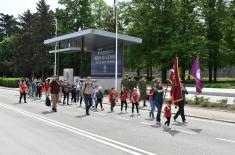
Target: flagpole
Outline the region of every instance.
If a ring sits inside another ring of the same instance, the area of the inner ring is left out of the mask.
[[[117,80],[118,68],[118,21],[117,17],[118,19],[117,6],[117,0],[115,0],[114,4],[115,2],[115,12],[116,26],[116,53],[115,68],[115,91],[117,91],[117,82],[118,78]]]
[[[56,53],[57,47],[57,43],[56,41],[55,48],[55,59],[54,66],[55,64],[54,69],[54,75],[56,75],[56,66],[57,68],[56,60],[57,62],[56,57]],[[55,37],[57,37],[57,19],[55,19],[56,23]]]

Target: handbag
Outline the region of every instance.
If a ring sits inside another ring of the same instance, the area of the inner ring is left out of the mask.
[[[49,107],[51,106],[51,102],[48,96],[46,98],[45,105]]]

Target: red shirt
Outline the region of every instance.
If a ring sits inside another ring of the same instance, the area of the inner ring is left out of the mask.
[[[131,102],[135,104],[139,103],[138,102],[138,98],[139,96],[137,92],[133,92],[131,96]]]
[[[149,96],[149,100],[153,101],[154,99],[154,90],[155,89],[151,88],[149,93],[150,95]]]
[[[44,88],[45,86],[45,90],[48,91],[49,87],[49,83],[47,82],[46,81]]]
[[[21,85],[20,83],[20,93],[26,93],[27,87],[27,85],[22,83]]]
[[[110,92],[109,96],[109,100],[111,104],[115,103],[116,98],[116,94],[112,92]]]
[[[164,109],[164,113],[165,117],[171,117],[171,107],[167,105],[166,105]]]
[[[127,92],[125,91],[121,91],[120,98],[121,101],[126,101],[127,97]]]

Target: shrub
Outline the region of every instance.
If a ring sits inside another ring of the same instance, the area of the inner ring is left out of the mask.
[[[19,84],[20,78],[0,78],[0,86],[8,87],[13,88],[18,88]]]

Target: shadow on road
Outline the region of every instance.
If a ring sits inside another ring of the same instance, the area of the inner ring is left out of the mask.
[[[88,116],[85,114],[83,115],[76,116],[76,118],[83,118]]]
[[[172,136],[174,136],[179,133],[181,132],[173,129],[172,131],[169,127],[169,129],[164,129],[163,131],[167,132],[168,133]]]
[[[196,129],[188,128],[188,129],[197,133],[201,133],[202,131],[202,129]]]
[[[46,115],[47,114],[55,113],[52,111],[44,111],[41,113]]]

